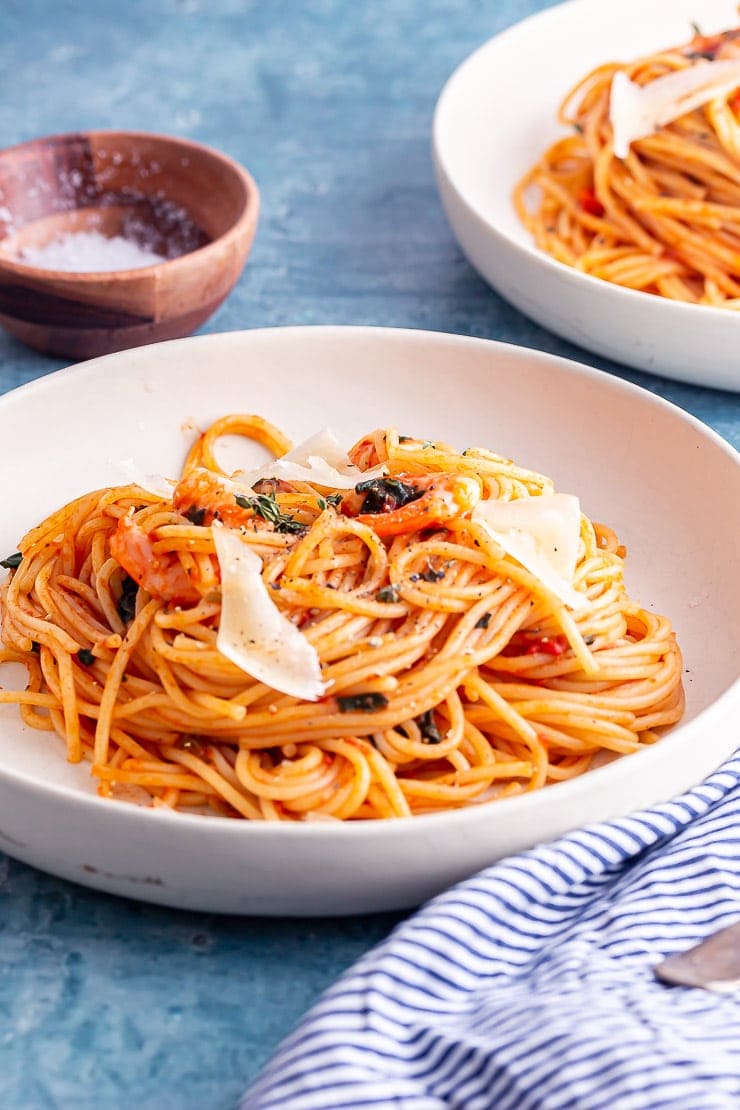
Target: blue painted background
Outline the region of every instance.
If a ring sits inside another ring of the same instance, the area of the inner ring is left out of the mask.
[[[250,167],[261,187],[263,207],[256,243],[243,279],[204,331],[287,324],[362,323],[428,328],[504,339],[600,365],[677,402],[740,446],[740,398],[627,371],[555,338],[511,308],[481,282],[456,249],[437,198],[430,157],[430,127],[436,97],[450,72],[472,49],[507,25],[548,5],[537,0],[164,0],[0,0],[0,147],[49,133],[93,127],[132,128],[180,134],[217,146]],[[175,912],[100,895],[46,876],[0,855],[0,1109],[73,1107],[228,1108],[262,1062],[321,990],[400,919],[396,914],[326,921],[219,918]],[[54,370],[62,364],[28,351],[2,332],[0,339],[0,392]]]

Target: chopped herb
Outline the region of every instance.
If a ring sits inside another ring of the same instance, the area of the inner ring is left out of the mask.
[[[376,595],[376,601],[383,603],[393,603],[398,602],[400,596],[398,588],[393,585],[388,585],[380,589]]]
[[[422,443],[422,450],[430,449],[434,448],[435,444],[431,441],[427,440]]]
[[[383,693],[374,692],[336,697],[341,714],[355,711],[364,712],[373,712],[385,708],[388,704],[388,699]]]
[[[87,667],[93,665],[95,658],[92,651],[86,648],[82,648],[77,652],[77,657],[82,664]]]
[[[22,555],[20,552],[16,552],[0,560],[0,567],[7,569],[16,569],[20,564],[22,560]]]
[[[596,640],[596,635],[589,635],[584,638],[584,642],[587,646],[591,646]]]
[[[202,526],[204,522],[206,514],[206,508],[199,508],[193,505],[186,511],[184,515],[191,523],[197,526]]]
[[[423,491],[411,485],[392,478],[366,480],[355,485],[355,493],[366,495],[361,508],[361,512],[371,514],[390,512],[418,499],[422,496]]]
[[[476,623],[475,628],[483,629],[487,629],[489,627],[492,614],[488,611],[482,614],[482,615]]]
[[[136,606],[136,600],[139,587],[135,580],[126,574],[121,581],[121,593],[117,607],[119,615],[124,622],[129,622],[133,620],[135,616]]]
[[[338,508],[344,496],[340,493],[329,494],[326,498],[319,496],[316,498],[320,509],[323,511],[329,506],[336,508]]]
[[[253,497],[245,497],[241,495],[235,495],[235,501],[240,507],[251,510],[257,516],[273,524],[275,531],[280,533],[301,534],[306,531],[306,526],[297,520],[291,514],[282,512],[278,504],[274,493],[258,494]]]
[[[434,711],[430,709],[416,718],[415,719],[424,741],[429,744],[435,745],[442,742],[443,737],[435,722]]]
[[[425,570],[420,573],[420,578],[429,583],[434,583],[439,581],[444,578],[445,574],[444,569],[435,569],[429,564]]]
[[[702,36],[702,31],[697,21],[690,21],[690,25],[693,31],[694,35],[698,37]]]

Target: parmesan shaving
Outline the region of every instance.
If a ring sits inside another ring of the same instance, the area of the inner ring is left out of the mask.
[[[344,490],[352,489],[359,482],[384,476],[388,470],[383,464],[363,472],[352,463],[347,453],[329,429],[324,429],[303,442],[281,457],[250,471],[238,471],[231,477],[240,484],[252,488],[258,481],[270,478],[306,482],[323,487]]]
[[[740,59],[724,59],[699,63],[654,80],[643,86],[636,84],[622,71],[616,72],[612,81],[610,99],[610,120],[612,125],[614,155],[626,159],[631,143],[652,134],[660,127],[715,99],[726,96],[740,85]]]
[[[588,598],[574,589],[573,582],[578,557],[581,515],[578,497],[572,495],[555,493],[550,495],[523,498],[507,502],[493,499],[480,502],[473,511],[472,519],[486,529],[505,551],[541,582],[545,588],[574,610],[583,610],[589,606]]]
[[[219,652],[252,677],[277,691],[308,701],[315,701],[325,692],[319,658],[315,649],[301,632],[281,612],[274,603],[262,578],[262,560],[240,537],[239,533],[214,524],[212,532],[221,574],[222,605],[217,643]]]
[[[147,474],[140,472],[132,457],[119,460],[117,466],[126,479],[127,484],[132,484],[165,500],[171,500],[176,482],[158,474]]]

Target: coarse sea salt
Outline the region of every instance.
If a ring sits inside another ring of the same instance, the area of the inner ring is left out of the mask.
[[[88,272],[107,272],[140,268],[156,264],[165,260],[163,256],[142,246],[136,242],[119,235],[109,238],[98,231],[81,231],[67,233],[39,247],[27,247],[17,255],[19,261],[44,269],[81,273]]]

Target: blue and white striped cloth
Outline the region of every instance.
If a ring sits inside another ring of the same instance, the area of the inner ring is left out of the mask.
[[[493,866],[432,901],[344,975],[311,1010],[244,1097],[240,1110],[322,1110],[399,1107],[403,1110],[562,1110],[567,1107],[582,1110],[738,1110],[740,1106],[740,994],[720,994],[693,988],[665,986],[654,978],[653,967],[667,955],[683,951],[740,918],[740,756],[735,757],[703,784],[675,800],[627,818],[592,826]]]

